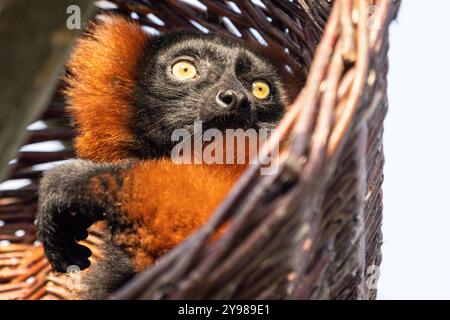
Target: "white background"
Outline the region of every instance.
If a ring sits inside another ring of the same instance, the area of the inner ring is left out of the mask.
[[[385,152],[386,156],[384,194],[384,235],[383,258],[379,288],[379,299],[450,299],[450,211],[449,207],[450,193],[450,80],[450,4],[449,0],[404,0],[397,22],[391,26],[391,40],[389,86],[390,108],[385,127]]]

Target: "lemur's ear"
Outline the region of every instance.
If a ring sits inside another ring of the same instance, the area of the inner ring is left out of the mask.
[[[79,157],[96,161],[118,161],[128,156],[128,148],[133,139],[129,126],[131,115],[132,92],[136,84],[135,78],[139,61],[149,36],[135,23],[120,16],[110,15],[103,22],[91,24],[88,34],[79,41],[68,63],[67,87],[66,92],[70,112],[73,117],[78,130],[78,136],[75,142],[76,151]]]

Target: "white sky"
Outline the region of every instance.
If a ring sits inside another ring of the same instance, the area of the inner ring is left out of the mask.
[[[422,1],[418,0],[404,0],[398,20],[391,28],[391,42],[389,83],[390,109],[385,127],[385,152],[386,156],[384,194],[384,233],[383,260],[379,285],[379,299],[450,299],[450,211],[449,207],[450,191],[450,151],[449,147],[450,127],[450,48],[448,31],[450,31],[450,0],[440,0]]]

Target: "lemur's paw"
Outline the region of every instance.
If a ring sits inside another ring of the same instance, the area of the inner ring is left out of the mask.
[[[59,212],[48,212],[40,211],[38,218],[38,231],[39,237],[43,243],[46,254],[54,270],[60,272],[67,272],[70,266],[75,265],[82,269],[89,267],[90,263],[88,259],[91,255],[91,251],[86,247],[77,243],[77,241],[84,240],[88,235],[87,230],[92,223],[80,214],[73,214],[71,210],[57,211]],[[49,217],[53,217],[51,222]]]
[[[93,216],[91,211],[97,211],[97,207],[93,206],[85,189],[86,184],[85,180],[88,176],[79,170],[81,165],[77,163],[60,166],[48,172],[41,181],[39,196],[39,205],[37,218],[36,222],[37,226],[38,237],[42,242],[47,256],[54,270],[60,272],[67,272],[70,266],[75,265],[82,269],[87,268],[90,264],[89,259],[91,252],[88,248],[78,243],[78,241],[86,239],[88,235],[87,229],[93,224]],[[73,172],[78,169],[78,172]]]
[[[74,265],[78,266],[81,270],[90,266],[89,258],[92,253],[90,249],[78,243],[78,241],[86,239],[88,235],[87,230],[92,223],[81,214],[73,214],[71,210],[65,210],[51,213],[41,211],[38,220],[38,231],[39,237],[43,243],[46,254],[54,270],[60,272],[68,272],[68,268]],[[50,221],[44,217],[50,217],[54,217],[53,221]]]

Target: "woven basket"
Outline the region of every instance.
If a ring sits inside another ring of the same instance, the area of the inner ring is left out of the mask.
[[[296,80],[302,82],[307,74],[307,82],[266,147],[270,149],[273,144],[288,135],[292,137],[290,146],[281,154],[279,174],[260,177],[257,166],[247,171],[209,222],[195,235],[161,258],[159,262],[133,279],[112,296],[117,299],[220,298],[375,299],[377,270],[381,260],[382,181],[383,153],[382,140],[383,122],[387,109],[386,89],[388,26],[397,13],[400,1],[386,0],[337,0],[333,2],[324,0],[224,1],[202,0],[195,4],[177,0],[115,0],[110,2],[102,1],[98,13],[113,11],[136,19],[151,33],[172,28],[200,29],[242,39],[266,48],[275,63],[284,65]],[[54,98],[40,119],[47,125],[40,129],[30,128],[27,144],[56,140],[63,142],[64,147],[57,151],[41,152],[21,150],[10,166],[9,180],[30,179],[23,188],[3,188],[0,192],[0,299],[70,299],[66,277],[50,273],[50,267],[36,238],[33,221],[36,209],[36,193],[40,176],[46,168],[43,164],[73,157],[71,142],[74,134],[64,110],[65,102],[57,90]],[[209,236],[230,218],[234,218],[224,237],[215,242],[208,242]],[[86,241],[98,257],[102,235],[94,230]]]

